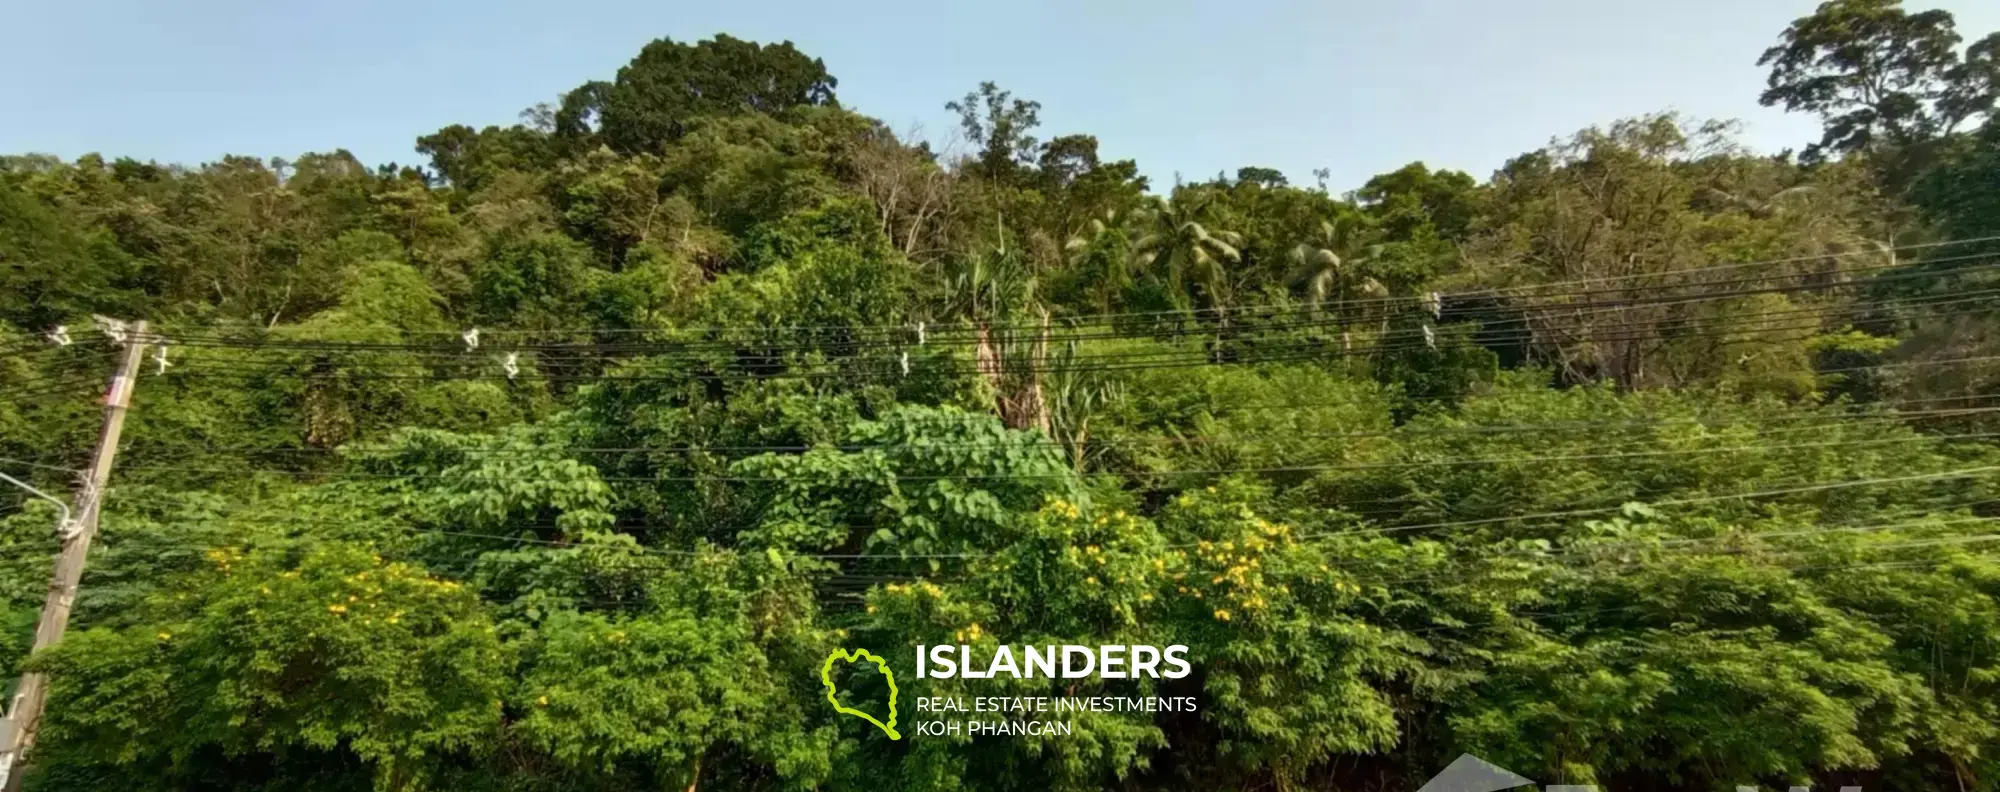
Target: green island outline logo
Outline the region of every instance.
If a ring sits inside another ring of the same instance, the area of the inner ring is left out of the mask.
[[[897,721],[897,705],[898,689],[891,669],[883,658],[864,649],[848,650],[836,648],[828,657],[822,667],[820,678],[827,691],[827,699],[834,707],[837,713],[852,715],[862,718],[881,729],[892,740],[900,740],[901,736],[894,727]],[[835,660],[845,660],[849,662],[864,660],[875,663],[887,680],[889,688],[888,711],[888,720],[886,724],[864,711],[842,706],[837,699],[837,687],[830,677]]]

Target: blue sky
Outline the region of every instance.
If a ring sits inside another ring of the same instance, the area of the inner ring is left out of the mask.
[[[1757,106],[1764,75],[1754,61],[1790,19],[1811,11],[1815,0],[1404,0],[1292,2],[1288,0],[958,3],[887,0],[863,4],[800,0],[692,4],[654,0],[503,0],[287,2],[264,0],[74,0],[54,3],[8,0],[9,45],[0,51],[0,152],[103,153],[190,164],[236,153],[267,157],[346,147],[368,162],[417,162],[413,138],[451,123],[513,123],[519,110],[592,78],[607,78],[651,38],[699,39],[720,31],[755,40],[791,40],[828,63],[844,105],[939,138],[954,126],[942,104],[987,79],[1044,104],[1042,134],[1095,133],[1108,156],[1135,158],[1157,184],[1253,165],[1278,167],[1300,184],[1324,166],[1337,192],[1416,159],[1485,177],[1508,157],[1584,126],[1661,109],[1745,121],[1747,143],[1769,151],[1813,140],[1816,122]],[[1968,40],[2000,28],[2000,4],[1987,0],[1913,0],[1910,7],[1951,9]]]

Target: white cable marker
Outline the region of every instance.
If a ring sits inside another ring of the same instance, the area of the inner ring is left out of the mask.
[[[461,337],[465,344],[468,350],[476,350],[479,344],[479,336],[480,332],[477,327],[473,327],[462,334]]]
[[[519,352],[508,352],[503,359],[503,368],[509,380],[515,379],[519,372],[518,360]]]
[[[163,339],[154,345],[153,357],[156,367],[156,376],[164,374],[168,368],[172,365],[167,358],[167,348],[169,343]]]
[[[121,320],[100,315],[93,315],[93,320],[98,328],[118,344],[123,345],[127,343],[129,331],[127,323]]]
[[[908,352],[903,350],[900,354],[899,360],[902,376],[908,376],[911,369]]]
[[[58,347],[65,347],[71,345],[73,342],[68,332],[66,325],[57,325],[50,332],[46,334],[46,338]]]
[[[1431,349],[1436,349],[1435,331],[1431,325],[1427,323],[1421,328],[1426,346]]]

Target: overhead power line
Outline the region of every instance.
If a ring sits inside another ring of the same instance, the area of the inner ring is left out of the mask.
[[[1751,493],[1726,494],[1654,501],[1646,504],[1655,507],[1702,504],[1730,500],[1824,491],[1851,487],[1959,479],[2000,471],[2000,466],[1984,466],[1930,474],[1857,480]],[[1312,535],[1300,535],[1299,539],[1376,535],[1496,524],[1524,520],[1554,519],[1617,512],[1622,506],[1601,507],[1467,520],[1449,521],[1334,532]]]
[[[1230,341],[1226,347],[1176,348],[1084,355],[1006,368],[1005,373],[1114,371],[1234,363],[1286,362],[1296,359],[1357,356],[1391,350],[1422,348],[1433,344],[1428,327],[1390,330],[1358,349],[1344,344],[1336,350],[1326,338],[1287,339],[1260,341],[1250,337]],[[1617,323],[1589,328],[1590,334],[1568,338],[1546,338],[1556,331],[1547,328],[1523,327],[1474,332],[1472,341],[1487,346],[1540,340],[1558,344],[1610,343],[1666,337],[1679,342],[1702,337],[1731,337],[1761,332],[1804,331],[1809,339],[1830,316],[1873,310],[1868,304],[1852,306],[1745,314],[1710,325],[1710,319],[1688,318],[1643,324]],[[719,363],[755,368],[767,364],[784,370],[772,372],[745,372],[743,376],[771,379],[855,375],[851,367],[837,372],[812,373],[795,370],[806,361],[785,360],[776,352],[726,358],[651,356],[641,360],[653,365],[682,359],[706,367]],[[340,371],[365,373],[387,379],[501,379],[501,374],[477,374],[393,360],[342,367]],[[551,371],[524,373],[527,379],[557,382],[582,379],[600,381],[701,378],[712,374],[658,375],[608,374],[564,375],[554,359],[547,360]],[[243,372],[275,376],[306,376],[296,372],[275,371],[243,361],[200,360],[176,373],[179,377],[203,376],[195,372]],[[977,368],[955,360],[945,367],[930,359],[924,363],[924,374],[953,375],[977,373]],[[1979,298],[1962,294],[1925,298],[1931,307],[1977,302]],[[1812,312],[1823,316],[1800,323],[1777,324],[1777,317]],[[1964,311],[1932,312],[1931,317],[1987,312],[1991,307],[1975,304]],[[454,357],[456,361],[492,371],[481,358]],[[886,357],[872,362],[887,374],[896,362]],[[860,361],[837,358],[823,364],[838,365]],[[1216,359],[1224,348],[1237,359]],[[358,354],[360,350],[339,350],[347,354]]]
[[[721,352],[761,346],[779,350],[816,349],[837,345],[846,348],[864,348],[973,345],[996,334],[1039,333],[1045,328],[1039,323],[1024,325],[986,323],[983,328],[940,326],[928,331],[921,345],[908,325],[881,327],[879,337],[854,336],[800,340],[697,338],[693,340],[607,343],[503,344],[499,348],[527,351],[554,351],[588,349],[607,351],[642,351],[648,349]],[[1665,307],[1760,295],[1806,292],[2000,269],[1995,253],[1970,257],[1990,260],[1986,264],[1938,271],[1914,271],[1879,276],[1865,282],[1772,286],[1663,297],[1635,297],[1577,302],[1550,302],[1561,295],[1540,295],[1543,303],[1500,306],[1470,314],[1464,318],[1477,318],[1479,313],[1533,312],[1539,310],[1586,311],[1621,311],[1647,307]],[[358,342],[266,337],[242,338],[191,333],[156,336],[189,346],[260,347],[278,349],[323,349],[432,351],[464,349],[453,343]],[[1282,312],[1242,309],[1237,314],[1240,323],[1257,316],[1275,317],[1295,313],[1296,319],[1275,319],[1265,330],[1284,331],[1309,328],[1358,326],[1387,316],[1368,311],[1356,315],[1328,318],[1329,309],[1287,306]],[[1080,333],[1081,326],[1056,325],[1047,327],[1052,341],[1216,334],[1218,327],[1203,325],[1168,328],[1132,328]],[[658,335],[714,336],[714,328],[657,328],[644,331]],[[1368,306],[1364,301],[1337,302],[1331,313]],[[800,328],[758,328],[761,333],[795,333]],[[862,332],[858,327],[822,329],[847,333]],[[1245,324],[1228,329],[1242,333],[1259,325]],[[1725,284],[1692,284],[1673,287],[1712,286]],[[1761,282],[1769,278],[1745,279],[1744,283]],[[1963,293],[1941,297],[1964,297]]]
[[[1424,349],[1429,343],[1375,344],[1359,347],[1339,346],[1324,337],[1264,342],[1246,342],[1233,345],[1220,360],[1217,349],[1168,348],[1130,353],[1088,355],[1039,361],[1031,366],[1009,365],[1001,373],[1080,372],[1292,361],[1297,359],[1357,357],[1381,352]],[[1803,332],[1801,337],[1745,338],[1740,342],[1777,342],[1808,339],[1822,334],[1822,321],[1778,325],[1741,323],[1674,335],[1671,327],[1647,327],[1627,335],[1603,334],[1557,339],[1557,343],[1574,344],[1737,337],[1755,333]],[[516,379],[515,375],[466,373],[447,366],[432,366],[394,361],[381,361],[339,367],[332,372],[367,373],[390,379]],[[888,371],[896,362],[892,357],[799,361],[754,357],[723,362],[746,369],[742,376],[756,378],[799,378],[803,374],[795,370],[760,373],[757,368],[795,369],[802,365],[839,365],[865,362]],[[313,373],[280,370],[243,361],[197,361],[175,374],[188,377],[193,370],[247,373],[281,377],[307,377]],[[555,372],[524,372],[523,378],[546,381],[698,378],[715,375],[696,372],[684,375],[562,374],[558,366]],[[1482,346],[1525,342],[1546,331],[1523,330],[1480,332],[1471,340]],[[933,360],[925,362],[924,374],[982,374],[978,366],[955,360],[943,367]],[[653,358],[638,361],[651,365],[692,361],[705,368],[714,360]],[[851,370],[817,376],[852,376]],[[1932,316],[1954,315],[1961,312],[1940,312]],[[1984,307],[1967,310],[1984,314]]]
[[[1562,328],[1536,323],[1531,310],[1560,310],[1562,323],[1584,327],[1593,332],[1630,331],[1658,334],[1688,330],[1741,331],[1747,323],[1774,323],[1781,317],[1828,319],[1864,315],[1883,310],[1967,306],[1980,313],[1992,310],[1988,297],[2000,297],[2000,288],[1935,295],[1921,295],[1833,305],[1747,312],[1724,316],[1685,316],[1637,322],[1624,315],[1633,307],[1536,306],[1515,317],[1504,317],[1500,327],[1483,326],[1475,335],[1485,345],[1532,341]],[[598,362],[619,357],[746,365],[784,363],[790,355],[808,352],[859,355],[870,350],[893,352],[924,348],[901,340],[863,341],[771,343],[691,342],[650,342],[514,349],[529,353],[528,362],[549,366],[579,362]],[[1129,330],[1097,334],[1053,334],[1045,342],[1058,346],[1097,340],[1153,341],[1198,338],[1210,343],[1251,347],[1273,343],[1267,334],[1282,334],[1277,343],[1299,343],[1295,335],[1303,331],[1360,331],[1371,334],[1368,351],[1392,348],[1390,341],[1402,341],[1401,348],[1430,346],[1424,326],[1397,326],[1371,330],[1380,324],[1349,318],[1312,317],[1266,325],[1243,323],[1229,329],[1228,338],[1217,340],[1217,328],[1186,328],[1169,331]],[[421,360],[498,365],[499,356],[426,344],[328,342],[254,339],[250,340],[181,340],[180,345],[201,349],[238,349],[254,351],[359,355],[397,353],[397,365],[414,366]],[[1592,324],[1581,321],[1584,316],[1618,313],[1619,321]],[[1161,350],[1113,354],[1123,358],[1164,354]],[[1735,294],[1704,295],[1702,301],[1734,299]],[[967,344],[940,341],[935,348],[950,349]],[[1092,360],[1117,359],[1112,353],[1087,356]]]
[[[902,374],[894,357],[746,365],[740,370],[703,368],[662,374],[537,372],[511,376],[500,373],[451,371],[399,364],[348,366],[324,373],[287,371],[237,363],[196,363],[170,373],[168,379],[260,381],[275,378],[306,379],[343,375],[360,380],[405,381],[513,381],[559,383],[690,382],[725,380],[766,381],[874,378],[877,382],[898,382],[924,376],[962,377],[987,375],[975,363],[929,364]],[[1171,350],[1138,354],[1105,355],[1111,363],[1090,357],[1007,366],[996,374],[1011,376],[1042,374],[1081,374],[1181,369],[1225,365],[1266,365],[1360,358],[1383,352],[1425,350],[1418,344],[1341,348],[1326,340],[1301,340],[1241,349],[1224,358],[1202,350]],[[1817,322],[1790,326],[1718,328],[1719,332],[1682,334],[1665,340],[1721,339],[1728,345],[1803,342],[1826,334]],[[1657,334],[1645,332],[1619,336],[1590,336],[1563,340],[1570,345],[1662,340]],[[1506,344],[1506,339],[1480,339],[1475,342]],[[1903,366],[1939,365],[1914,360]],[[1753,333],[1790,333],[1745,338]],[[640,361],[657,365],[673,361]]]
[[[1485,288],[1451,293],[1448,297],[1471,297],[1505,295],[1527,290],[1562,288],[1636,280],[1763,268],[1775,265],[1869,257],[2000,241],[2000,235],[1827,253],[1651,272],[1589,277],[1513,286]],[[1295,305],[1106,313],[1068,317],[1069,321],[1099,323],[1131,318],[1198,316],[1226,313],[1299,310]],[[679,328],[685,332],[727,332],[745,330],[832,331],[868,330],[890,332],[907,332],[916,319],[911,322],[891,325],[838,325],[773,327],[758,325],[723,325]],[[1872,271],[1913,266],[1926,266],[1989,255],[1979,253],[1850,269],[1844,272]],[[1424,294],[1346,301],[1352,304],[1415,304],[1424,301]],[[596,328],[586,331],[595,334],[659,333],[655,328]],[[503,329],[481,329],[482,335],[534,335],[550,332],[546,330]],[[420,334],[455,338],[460,331],[425,331]],[[1757,278],[1758,281],[1812,273],[1775,273]],[[1708,285],[1697,283],[1661,284],[1655,288],[1676,288]],[[1010,326],[1023,327],[1039,326],[1037,322]]]

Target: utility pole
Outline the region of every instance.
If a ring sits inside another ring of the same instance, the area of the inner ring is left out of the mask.
[[[114,338],[122,337],[124,352],[106,391],[103,427],[79,494],[76,520],[65,526],[44,609],[38,622],[32,652],[37,652],[61,642],[77,593],[91,543],[96,532],[104,494],[118,448],[119,440],[143,353],[146,322],[140,321],[123,326],[111,323]],[[18,771],[22,756],[31,746],[47,694],[47,680],[41,672],[24,674],[0,735],[0,791],[19,792],[23,777]]]

